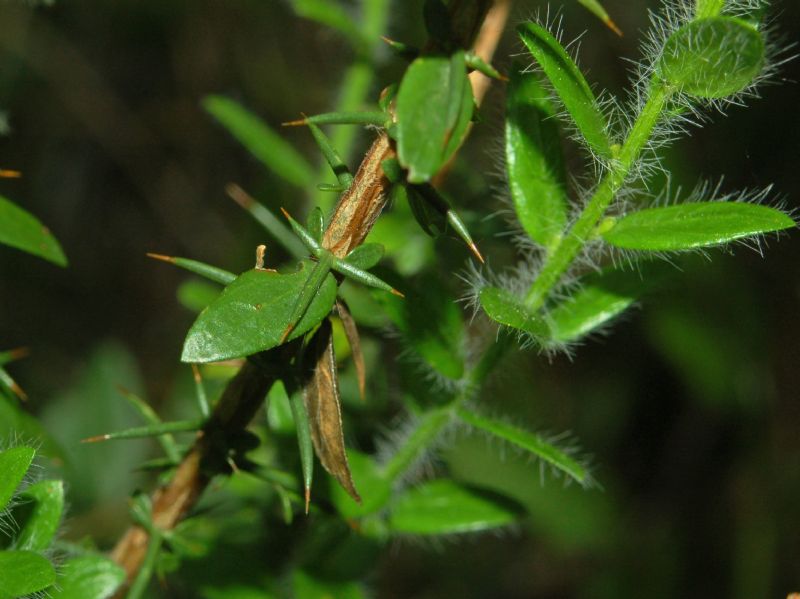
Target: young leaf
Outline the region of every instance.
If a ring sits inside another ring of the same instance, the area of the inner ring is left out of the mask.
[[[260,119],[233,100],[220,96],[210,95],[203,100],[203,107],[214,117],[243,145],[271,171],[288,182],[299,187],[305,187],[315,176],[314,170],[298,152]]]
[[[694,20],[680,28],[668,38],[656,69],[661,78],[688,94],[708,99],[721,98],[734,94],[749,86],[762,70],[765,59],[765,47],[762,35],[752,24],[737,18],[720,16]]]
[[[341,485],[356,502],[361,503],[361,499],[355,487],[349,467],[344,441],[337,373],[333,345],[331,323],[325,319],[309,344],[304,359],[308,361],[307,367],[313,368],[313,372],[304,392],[304,401],[310,424],[311,436],[317,456],[323,466]]]
[[[67,259],[58,242],[48,229],[39,222],[34,216],[12,203],[0,195],[0,243],[10,246],[40,257],[62,267],[67,266]]]
[[[590,474],[584,466],[560,449],[547,441],[539,435],[518,428],[503,422],[492,419],[475,413],[464,408],[459,408],[457,412],[459,417],[465,422],[477,428],[481,429],[522,449],[536,456],[570,477],[582,485],[586,485],[591,481]]]
[[[8,449],[4,451],[0,452],[0,485],[0,511],[6,508],[14,493],[21,482],[32,462],[35,452],[34,448],[23,446]]]
[[[296,428],[303,480],[305,507],[305,513],[308,514],[309,508],[311,490],[313,479],[314,457],[311,428],[310,422],[303,395],[299,392],[295,392],[290,399],[291,410]]]
[[[512,71],[507,94],[507,112],[505,136],[506,162],[509,185],[517,216],[525,232],[535,241],[547,247],[553,242],[565,227],[567,222],[568,200],[566,192],[566,176],[558,121],[555,117],[555,111],[536,74],[521,72],[515,67]]]
[[[0,551],[0,599],[13,599],[43,590],[52,585],[56,579],[56,574],[52,565],[48,560],[37,553],[29,551]]]
[[[290,274],[284,274],[255,270],[245,272],[223,291],[221,295],[202,312],[191,328],[185,341],[181,360],[185,362],[211,362],[250,355],[279,345],[284,332],[290,324],[293,308],[307,281],[313,265],[305,260],[298,271]],[[299,337],[315,326],[330,312],[336,297],[336,282],[330,273],[325,278],[315,297],[303,316],[291,331],[289,340]]]
[[[123,430],[90,437],[82,440],[82,443],[92,443],[113,440],[120,440],[156,437],[171,433],[184,432],[190,432],[200,430],[204,424],[204,420],[200,419],[198,420],[189,420],[162,422],[140,427],[135,427]]]
[[[549,312],[549,319],[553,341],[558,342],[570,342],[581,338],[609,321],[630,307],[637,299],[657,286],[667,274],[666,265],[662,262],[650,262],[643,264],[640,268],[623,270],[617,269],[607,269],[599,273],[590,275],[583,280],[579,291]]]
[[[549,328],[546,322],[539,316],[530,312],[519,299],[506,290],[494,287],[484,287],[480,293],[480,299],[481,305],[488,316],[493,320],[503,325],[511,327],[527,333],[539,339],[548,339],[550,334]]]
[[[793,228],[796,224],[789,216],[775,209],[761,205],[735,202],[697,202],[657,208],[643,209],[623,217],[609,230],[602,234],[605,240],[615,246],[625,249],[659,251],[672,251],[714,246],[757,235]]]
[[[307,230],[312,237],[317,243],[321,243],[324,230],[324,219],[322,211],[319,207],[315,207],[310,212],[307,219]]]
[[[365,270],[372,268],[383,258],[384,253],[384,249],[383,245],[375,243],[368,243],[357,246],[344,258],[348,263],[360,269]]]
[[[45,480],[34,484],[27,488],[21,496],[22,500],[33,502],[27,517],[21,524],[21,528],[17,536],[15,546],[19,548],[34,551],[43,551],[49,547],[61,521],[64,505],[64,493],[63,482],[59,480]]]
[[[61,567],[56,588],[50,592],[51,599],[108,599],[118,589],[125,579],[125,573],[123,569],[110,559],[97,555],[90,554],[73,558]]]
[[[544,72],[587,143],[596,153],[604,157],[611,157],[611,144],[607,134],[607,123],[588,84],[579,69],[553,35],[536,23],[528,22],[517,27],[519,35]]]
[[[466,69],[464,53],[460,50],[449,57],[437,56],[424,56],[414,60],[404,75],[398,92],[396,114],[396,135],[399,161],[404,168],[408,169],[408,181],[414,183],[426,182],[434,176],[458,148],[466,134],[472,114],[473,106],[472,92]]]
[[[389,522],[392,532],[402,534],[429,535],[474,532],[500,527],[513,523],[519,514],[519,508],[498,495],[463,486],[449,480],[435,480],[410,489],[401,496],[392,507]]]

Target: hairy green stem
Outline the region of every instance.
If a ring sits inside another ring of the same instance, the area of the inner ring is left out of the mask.
[[[532,312],[541,309],[549,293],[572,264],[578,254],[625,182],[634,163],[649,140],[655,126],[660,118],[673,90],[665,84],[655,80],[651,85],[649,96],[618,155],[599,184],[590,200],[570,230],[564,234],[561,241],[552,251],[538,276],[529,290],[525,300],[527,306]]]

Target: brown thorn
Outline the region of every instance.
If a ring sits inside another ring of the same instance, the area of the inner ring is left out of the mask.
[[[81,440],[80,443],[92,443],[106,441],[111,437],[107,434],[99,435],[87,438]]]
[[[485,264],[485,261],[477,246],[474,242],[470,242],[468,245],[469,248],[473,254],[481,263],[481,264]]]
[[[30,354],[30,349],[26,347],[20,347],[8,351],[11,360],[17,360],[26,357]]]
[[[392,294],[397,296],[401,298],[405,298],[405,295],[399,291],[393,288],[390,291]]]
[[[20,171],[7,169],[0,169],[0,178],[18,178],[22,177],[22,173]]]
[[[304,126],[308,124],[307,120],[308,119],[304,117],[304,118],[286,122],[281,123],[281,126],[285,127]]]
[[[12,382],[10,385],[11,390],[16,394],[19,399],[23,401],[27,401],[28,397],[24,390],[15,382]]]
[[[291,220],[291,217],[287,210],[285,208],[281,207],[280,209],[282,213],[287,220]]]
[[[146,256],[153,259],[169,263],[175,263],[175,258],[171,256],[153,253],[147,252]]]
[[[225,191],[228,196],[243,208],[248,211],[255,202],[254,199],[238,185],[234,183],[228,183],[225,187]]]
[[[305,487],[304,495],[305,499],[305,514],[308,515],[310,506],[311,491],[310,487]]]
[[[612,30],[616,34],[620,37],[625,37],[622,31],[610,17],[605,20],[606,26]]]

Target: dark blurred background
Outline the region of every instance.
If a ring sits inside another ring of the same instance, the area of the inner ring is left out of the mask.
[[[71,263],[66,271],[7,248],[0,248],[0,347],[30,346],[31,356],[11,369],[31,397],[28,408],[73,456],[68,472],[73,503],[68,535],[92,534],[106,547],[126,524],[125,498],[141,480],[128,471],[149,451],[143,444],[76,451],[76,439],[94,433],[92,422],[129,426],[135,419],[119,405],[114,385],[133,387],[165,413],[181,413],[190,372],[179,361],[181,342],[195,315],[176,300],[176,290],[188,275],[144,256],[147,251],[192,257],[238,272],[252,267],[254,246],[269,239],[223,192],[226,182],[237,182],[269,204],[304,213],[309,201],[265,170],[199,106],[209,92],[234,97],[273,126],[299,115],[329,110],[351,51],[337,34],[296,16],[285,1],[59,0],[45,7],[1,0],[0,19],[0,167],[23,171],[22,180],[0,180],[0,193],[37,215],[58,236]],[[572,358],[522,354],[508,366],[517,373],[492,383],[507,410],[545,430],[571,430],[593,459],[602,488],[585,491],[553,481],[540,484],[538,473],[512,455],[498,471],[482,439],[458,439],[446,450],[449,467],[461,479],[508,490],[531,514],[518,531],[435,544],[400,543],[385,555],[371,585],[377,597],[779,597],[800,589],[800,235],[793,232],[763,244],[764,256],[742,247],[689,261],[679,282],[625,317],[608,335],[578,348]],[[784,65],[748,108],[734,107],[668,150],[665,161],[677,184],[690,189],[701,178],[722,182],[723,190],[774,188],[770,197],[796,212],[800,182],[799,60]],[[618,39],[572,1],[562,9],[565,38],[581,37],[580,61],[597,87],[622,94],[653,2],[608,1],[604,3],[626,35]],[[474,130],[450,185],[456,190],[469,177],[468,210],[487,215],[498,211],[502,90],[491,91],[484,109],[485,123]],[[421,0],[394,3],[387,35],[414,43],[422,41]],[[786,0],[773,6],[775,40],[786,47],[797,42],[800,4]],[[379,61],[373,96],[402,73],[403,64],[385,51]],[[298,128],[281,132],[312,161],[318,161],[309,134]],[[521,49],[510,27],[497,55],[502,67]],[[504,262],[503,237],[479,240],[496,265]],[[513,22],[532,16],[544,3],[517,1]],[[356,145],[356,156],[370,140],[364,132]],[[284,255],[271,243],[276,261]]]

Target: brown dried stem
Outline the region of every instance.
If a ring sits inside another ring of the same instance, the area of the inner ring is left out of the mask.
[[[245,428],[261,405],[270,385],[288,369],[296,344],[290,343],[259,355],[258,366],[249,360],[229,383],[206,425],[168,483],[155,491],[152,497],[152,519],[154,526],[161,530],[171,530],[188,514],[214,475],[225,470],[219,466],[221,456],[224,460],[225,440]],[[395,155],[389,137],[381,133],[367,152],[359,167],[352,186],[339,200],[323,240],[323,245],[337,256],[342,257],[363,242],[386,203],[389,184],[380,162]],[[497,7],[491,11],[487,26],[482,27],[492,0],[452,0],[451,7],[455,31],[460,33],[459,43],[468,48],[480,29],[480,38],[475,45],[485,59],[490,59],[507,17],[509,0],[497,0]],[[148,543],[148,533],[140,526],[132,526],[125,532],[112,551],[111,557],[124,568],[129,582],[134,578],[144,559]]]

